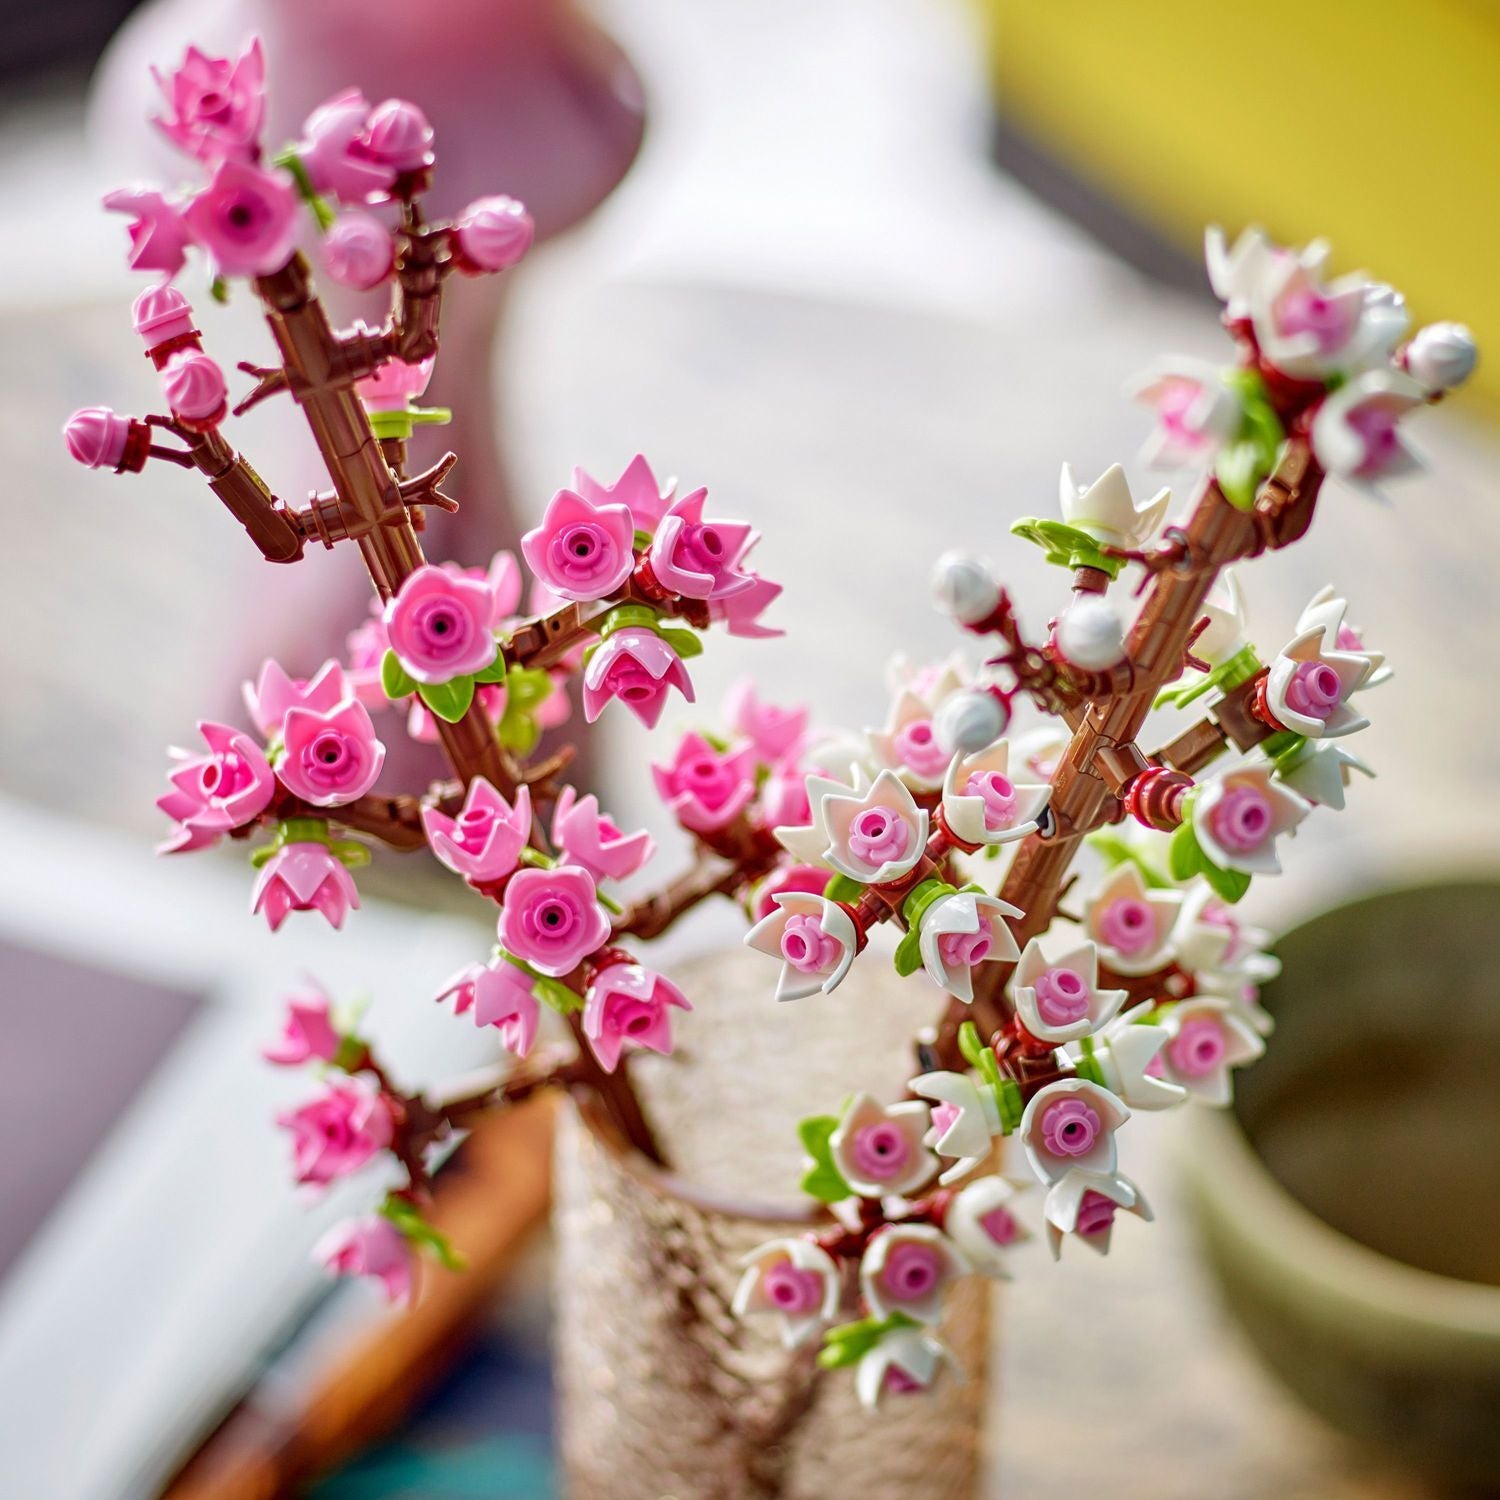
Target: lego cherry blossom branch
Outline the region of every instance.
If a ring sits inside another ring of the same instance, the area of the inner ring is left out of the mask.
[[[1027,640],[1011,601],[982,562],[953,554],[938,565],[938,601],[967,628],[996,646],[978,681],[960,684],[951,670],[903,686],[884,729],[844,742],[808,782],[809,816],[775,835],[811,871],[796,891],[778,895],[747,941],[781,961],[779,999],[835,989],[882,921],[905,929],[894,959],[902,974],[921,969],[950,998],[942,1024],[917,1045],[922,1067],[905,1100],[886,1105],[864,1095],[802,1123],[807,1193],[831,1206],[840,1229],[772,1242],[750,1256],[735,1306],[778,1316],[789,1344],[824,1333],[823,1365],[853,1365],[863,1400],[930,1385],[947,1358],[933,1334],[946,1284],[970,1270],[1001,1274],[1004,1249],[1021,1237],[1010,1181],[993,1173],[995,1140],[1014,1134],[1046,1190],[1041,1212],[1054,1254],[1068,1238],[1104,1252],[1120,1212],[1151,1217],[1139,1188],[1119,1171],[1116,1135],[1134,1111],[1230,1101],[1232,1070],[1258,1057],[1270,1028],[1256,989],[1277,967],[1233,909],[1256,877],[1280,871],[1279,841],[1319,808],[1343,809],[1350,774],[1368,770],[1341,742],[1367,723],[1357,698],[1389,675],[1331,588],[1312,599],[1283,649],[1265,660],[1251,643],[1232,567],[1305,536],[1326,478],[1367,486],[1410,467],[1398,421],[1463,381],[1474,364],[1473,339],[1457,324],[1432,325],[1403,346],[1406,319],[1399,295],[1360,276],[1324,281],[1325,247],[1289,253],[1251,231],[1230,251],[1211,233],[1208,266],[1238,352],[1231,369],[1173,360],[1154,369],[1137,389],[1159,412],[1149,456],[1208,470],[1186,518],[1165,528],[1168,492],[1137,505],[1118,466],[1084,486],[1064,467],[1060,519],[1026,518],[1012,528],[1068,573],[1073,598],[1042,644]],[[1191,709],[1201,701],[1208,711],[1148,755],[1138,743],[1155,708]],[[1126,568],[1139,569],[1141,605],[1127,629],[1107,595]],[[1058,722],[1006,743],[1006,730],[1030,705]],[[986,888],[982,858],[1012,844],[1002,878]]]
[[[659,1151],[627,1075],[633,1051],[671,1052],[671,1016],[688,998],[618,943],[631,932],[654,932],[715,890],[738,895],[775,857],[766,830],[715,837],[725,868],[700,889],[698,868],[628,914],[606,889],[652,857],[650,837],[624,831],[565,780],[570,745],[535,759],[541,735],[570,717],[569,684],[580,678],[583,716],[590,724],[616,699],[652,727],[673,690],[693,699],[687,663],[712,625],[751,637],[776,633],[759,622],[780,588],[745,565],[758,536],[747,523],[707,519],[702,488],[678,496],[638,457],[612,486],[577,472],[523,543],[534,586],[523,614],[521,565],[502,552],[485,569],[427,563],[419,540],[428,507],[453,508],[440,486],[456,457],[410,475],[406,447],[415,427],[450,417],[420,404],[439,346],[441,290],[446,277],[501,272],[521,258],[533,234],[525,208],[508,197],[481,198],[452,223],[428,221],[420,204],[435,166],[432,133],[416,105],[343,92],[311,114],[298,141],[273,156],[262,148],[264,67],[254,41],[234,60],[192,50],[161,85],[164,133],[209,173],[207,184],[182,196],[135,188],[105,201],[130,217],[131,264],[163,278],[135,302],[135,323],[161,380],[170,415],[135,420],[98,407],[75,415],[65,430],[71,452],[87,466],[139,473],[152,458],[199,470],[269,561],[299,562],[310,542],[358,549],[377,595],[373,615],[350,636],[348,656],[299,677],[268,661],[245,697],[257,734],[205,721],[203,753],[179,752],[162,805],[176,826],[163,849],[180,853],[258,834],[252,907],[276,931],[294,912],[318,911],[337,928],[360,902],[350,873],[372,857],[358,833],[398,850],[427,848],[497,910],[497,948],[450,979],[439,993],[522,1062],[513,1078],[457,1100],[402,1091],[352,1028],[334,1026],[327,1002],[294,1004],[290,1027],[301,1039],[276,1060],[311,1062],[330,1075],[320,1098],[282,1121],[296,1138],[299,1179],[319,1184],[387,1156],[407,1178],[373,1223],[353,1227],[328,1254],[339,1268],[379,1274],[392,1292],[409,1289],[412,1250],[437,1247],[420,1217],[434,1156],[450,1147],[458,1121],[547,1085],[598,1093],[622,1136],[649,1156]],[[238,362],[255,383],[234,414],[284,392],[306,420],[331,484],[301,509],[284,503],[222,433],[231,413],[227,382],[174,284],[191,250],[204,254],[215,299],[242,282],[258,297],[277,351],[276,363]],[[379,791],[386,755],[376,714],[443,748],[454,776],[420,794]],[[310,226],[321,271],[349,287],[390,287],[392,314],[380,329],[332,327],[296,238]],[[560,1014],[576,1050],[564,1063],[530,1061],[544,1010]]]

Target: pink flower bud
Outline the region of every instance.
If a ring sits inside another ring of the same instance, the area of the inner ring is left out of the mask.
[[[173,415],[187,427],[204,432],[217,425],[227,413],[227,384],[222,368],[209,356],[196,350],[183,350],[171,356],[161,373],[162,390]]]
[[[423,826],[434,854],[442,863],[471,882],[481,885],[499,881],[514,871],[530,836],[532,819],[530,789],[523,784],[517,790],[513,807],[484,777],[475,777],[470,783],[463,807],[456,817],[450,817],[435,808],[423,808]]]
[[[993,943],[989,925],[984,923],[977,932],[967,933],[956,932],[941,934],[938,939],[938,949],[944,967],[950,969],[969,967],[984,961],[988,956]]]
[[[901,727],[893,737],[893,744],[902,765],[919,775],[931,779],[940,779],[950,758],[935,736],[931,719],[915,719]]]
[[[666,1056],[672,1052],[671,1009],[690,1010],[691,1006],[679,989],[659,974],[633,963],[620,963],[607,966],[590,984],[583,1016],[583,1032],[602,1067],[611,1074],[617,1066],[623,1048],[644,1048]]]
[[[392,97],[371,109],[366,122],[362,145],[367,158],[400,174],[417,172],[433,166],[433,131],[423,111],[416,104]]]
[[[654,728],[664,710],[668,689],[675,686],[689,702],[695,701],[693,686],[684,664],[670,645],[645,627],[626,627],[616,631],[596,649],[583,674],[583,700],[585,719],[592,724],[598,718],[607,702],[617,697],[649,728]]]
[[[380,1214],[338,1223],[320,1239],[314,1249],[314,1259],[338,1276],[360,1275],[378,1279],[390,1303],[404,1303],[410,1301],[415,1281],[416,1256],[412,1245],[397,1226]]]
[[[170,341],[196,332],[193,322],[193,310],[186,296],[173,286],[159,285],[147,289],[136,298],[132,306],[132,316],[135,331],[142,339],[148,352]]]
[[[792,864],[776,869],[755,892],[755,917],[760,921],[778,910],[774,897],[781,894],[802,893],[822,896],[832,878],[832,872],[825,867],[802,864]]]
[[[742,813],[756,794],[754,747],[720,753],[696,732],[683,736],[671,766],[652,765],[652,775],[659,795],[684,829],[704,834],[725,827]]]
[[[570,784],[561,789],[554,807],[551,835],[552,841],[566,857],[566,862],[583,867],[598,881],[607,878],[622,880],[642,867],[654,855],[656,845],[645,829],[625,835],[610,818],[599,810],[597,799],[591,795],[579,799]]]
[[[80,409],[71,416],[63,430],[69,453],[74,460],[90,468],[111,468],[119,472],[125,467],[132,422],[103,406]]]
[[[1089,1190],[1084,1193],[1078,1209],[1074,1227],[1076,1233],[1082,1236],[1090,1236],[1104,1232],[1111,1226],[1118,1207],[1113,1200],[1093,1190]]]
[[[357,210],[346,210],[336,219],[323,240],[322,252],[325,268],[332,279],[342,285],[361,290],[373,288],[387,277],[394,263],[395,245],[391,233],[373,216]]]
[[[389,1104],[380,1090],[362,1080],[350,1078],[331,1085],[323,1096],[297,1110],[278,1115],[276,1123],[293,1135],[294,1170],[298,1183],[324,1185],[359,1169],[394,1139],[394,1118]]]
[[[539,1005],[533,992],[531,980],[522,969],[504,959],[497,959],[487,965],[471,964],[448,981],[436,998],[441,1001],[451,996],[456,1000],[455,1015],[472,1012],[475,1026],[497,1027],[503,1045],[518,1058],[525,1058],[532,1049],[539,1024]]]
[[[533,220],[522,203],[510,197],[499,195],[480,199],[470,205],[460,217],[455,227],[459,269],[472,274],[500,272],[516,264],[524,255],[532,243],[534,232]]]
[[[361,203],[384,193],[390,187],[396,173],[392,166],[365,156],[362,139],[371,108],[360,91],[351,88],[322,103],[304,122],[302,138],[295,150],[315,190],[348,203]]]
[[[268,807],[274,792],[274,778],[263,753],[249,736],[229,726],[203,721],[199,725],[208,753],[191,757],[178,751],[179,761],[169,775],[170,789],[156,805],[181,826],[158,852],[185,852],[213,844],[221,834],[249,823]]]
[[[318,910],[335,929],[340,928],[349,910],[359,908],[357,889],[347,869],[324,843],[315,842],[293,842],[278,849],[264,865],[252,893],[252,913],[263,914],[272,933],[278,930],[290,912]]]
[[[340,1050],[342,1038],[332,1023],[329,998],[320,991],[314,990],[307,993],[288,997],[287,1012],[281,1037],[276,1043],[264,1049],[262,1055],[269,1062],[283,1066],[296,1066],[315,1060],[332,1062]]]

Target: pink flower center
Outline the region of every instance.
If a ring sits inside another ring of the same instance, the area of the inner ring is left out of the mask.
[[[1272,834],[1272,809],[1268,798],[1258,787],[1242,784],[1228,788],[1212,810],[1210,820],[1213,834],[1225,848],[1237,853],[1250,852],[1262,846]]]
[[[1093,1190],[1088,1190],[1081,1200],[1075,1224],[1075,1232],[1083,1236],[1091,1236],[1105,1231],[1111,1226],[1118,1206],[1107,1197]]]
[[[986,828],[992,831],[1000,831],[1014,824],[1017,808],[1017,797],[1013,783],[1006,777],[995,771],[974,772],[965,784],[963,795],[982,799],[984,806],[984,817]]]
[[[1332,666],[1322,662],[1303,662],[1294,669],[1286,691],[1286,703],[1293,711],[1308,718],[1325,721],[1341,703],[1342,685],[1337,672]]]
[[[887,1257],[880,1275],[881,1288],[895,1301],[918,1301],[928,1296],[941,1282],[943,1265],[941,1255],[933,1246],[908,1242],[894,1247]]]
[[[675,550],[675,561],[686,571],[705,574],[717,579],[724,567],[728,549],[721,533],[710,523],[689,523],[682,528]]]
[[[554,945],[566,945],[579,925],[580,916],[573,902],[561,894],[550,894],[534,902],[524,913],[523,922],[528,935],[544,949]]]
[[[894,736],[893,743],[902,764],[922,776],[930,778],[940,776],[948,762],[948,757],[935,737],[930,719],[919,719],[906,724]]]
[[[783,1260],[770,1267],[763,1275],[761,1284],[766,1297],[778,1311],[790,1315],[803,1315],[813,1312],[821,1306],[823,1290],[822,1279],[814,1270],[797,1268],[788,1260]]]
[[[1341,347],[1353,332],[1358,314],[1353,299],[1339,301],[1329,298],[1314,288],[1304,288],[1292,292],[1282,299],[1278,312],[1280,331],[1285,337],[1306,333],[1313,335],[1320,352],[1327,354]]]
[[[924,1389],[922,1384],[900,1366],[892,1364],[887,1367],[883,1381],[883,1392],[892,1395],[906,1395],[919,1392]]]
[[[1215,1019],[1199,1016],[1185,1022],[1166,1049],[1173,1069],[1185,1077],[1199,1078],[1212,1074],[1223,1062],[1225,1054],[1225,1040],[1223,1030]]]
[[[1222,955],[1221,962],[1230,962],[1239,951],[1241,927],[1239,921],[1228,907],[1216,902],[1210,902],[1203,907],[1198,920],[1205,926],[1221,929],[1230,935]]]
[[[911,1148],[905,1135],[897,1125],[888,1121],[866,1125],[855,1133],[852,1142],[852,1158],[861,1176],[877,1181],[884,1181],[899,1176],[910,1160]]]
[[[863,863],[876,867],[901,858],[907,851],[912,840],[912,828],[904,819],[887,807],[870,807],[861,811],[853,820],[848,841],[850,852]]]
[[[1204,437],[1202,429],[1190,422],[1189,417],[1199,398],[1202,388],[1196,383],[1182,378],[1166,382],[1156,398],[1159,421],[1168,434],[1180,444],[1191,447],[1201,443]]]
[[[1098,1113],[1080,1099],[1071,1098],[1059,1102],[1048,1108],[1041,1119],[1043,1143],[1048,1151],[1055,1155],[1071,1157],[1083,1156],[1091,1149],[1102,1127]]]
[[[820,919],[812,914],[798,913],[788,918],[781,940],[781,952],[785,961],[801,973],[816,973],[833,967],[842,952],[842,945],[823,931]]]
[[[681,784],[709,810],[717,810],[731,799],[740,781],[735,773],[722,761],[709,752],[688,757],[681,765],[678,773]]]
[[[626,702],[645,702],[654,698],[664,689],[634,658],[622,656],[613,663],[606,677],[607,689],[617,698]]]
[[[1082,976],[1072,969],[1059,967],[1047,970],[1037,977],[1034,987],[1039,1015],[1050,1026],[1069,1026],[1081,1020],[1088,1015],[1090,993],[1088,985]]]
[[[962,1111],[956,1104],[945,1101],[932,1106],[931,1117],[936,1139],[940,1140],[946,1133],[962,1116]]]
[[[998,1206],[978,1219],[979,1226],[994,1243],[1004,1246],[1013,1242],[1017,1238],[1018,1227],[1015,1219],[1009,1210],[1002,1206]]]
[[[1363,640],[1359,631],[1346,624],[1341,624],[1336,639],[1337,648],[1344,651],[1363,652],[1364,648]]]
[[[608,533],[594,522],[581,521],[563,527],[553,540],[550,550],[550,560],[558,574],[576,585],[586,584],[617,567],[616,547]]]
[[[1099,934],[1105,944],[1119,953],[1129,956],[1135,956],[1149,949],[1155,941],[1155,923],[1151,907],[1146,901],[1135,898],[1121,898],[1105,907],[1099,918]]]
[[[477,807],[462,810],[455,819],[454,840],[465,850],[478,853],[485,848],[492,829],[498,820],[498,814],[492,809]]]
[[[1370,402],[1355,408],[1347,414],[1346,424],[1360,436],[1365,448],[1365,454],[1355,472],[1362,475],[1376,473],[1385,467],[1397,454],[1399,443],[1396,428],[1398,412],[1391,408],[1374,402]]]
[[[612,996],[604,1014],[603,1021],[604,1028],[616,1036],[638,1037],[651,1030],[658,1020],[661,1007],[654,1001],[642,1000],[617,993]]]
[[[311,741],[304,754],[303,764],[312,780],[325,785],[336,785],[348,778],[357,766],[356,749],[346,735],[334,730],[323,730]]]
[[[975,933],[950,933],[941,935],[938,940],[939,955],[944,967],[950,969],[970,967],[983,961],[988,957],[992,947],[992,935],[988,924],[983,924]]]
[[[472,634],[469,616],[450,598],[439,596],[422,600],[412,612],[411,624],[421,649],[434,659],[441,660],[465,651]]]
[[[199,782],[203,796],[207,799],[227,800],[253,783],[254,775],[252,769],[240,754],[233,750],[227,750],[204,761],[200,771]]]

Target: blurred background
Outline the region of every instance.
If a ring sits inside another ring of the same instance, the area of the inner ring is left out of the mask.
[[[498,190],[526,199],[546,240],[514,274],[453,301],[434,400],[457,407],[459,518],[433,517],[428,553],[477,560],[524,529],[576,463],[609,478],[637,451],[764,529],[758,566],[786,584],[773,643],[715,640],[695,678],[705,704],[748,669],[835,725],[879,722],[887,657],[937,658],[957,643],[927,602],[928,562],[954,544],[988,551],[1038,630],[1059,596],[1038,555],[1006,532],[1013,515],[1050,512],[1063,459],[1090,476],[1124,460],[1138,491],[1154,480],[1133,461],[1147,425],[1120,388],[1159,352],[1224,353],[1199,254],[1205,223],[1333,240],[1335,270],[1365,269],[1405,290],[1416,322],[1461,318],[1491,350],[1500,340],[1493,248],[1500,121],[1500,14],[1471,0],[1208,8],[1167,0],[589,0],[318,0],[5,0],[0,38],[0,343],[7,375],[0,438],[9,460],[0,728],[0,1493],[44,1499],[154,1494],[246,1393],[237,1440],[287,1446],[347,1345],[388,1328],[359,1287],[327,1297],[306,1248],[348,1200],[295,1203],[269,1114],[288,1094],[255,1060],[279,994],[307,972],[374,999],[371,1025],[419,1081],[484,1060],[482,1045],[431,1008],[406,1005],[472,954],[482,920],[444,884],[374,872],[351,938],[291,927],[273,941],[244,918],[248,876],[234,854],[154,863],[162,747],[235,710],[240,683],[267,653],[308,671],[362,618],[367,585],[342,553],[268,570],[191,475],[103,478],[68,463],[58,429],[78,405],[150,409],[155,382],[131,331],[123,225],[96,206],[103,189],[172,170],[148,129],[148,64],[267,37],[274,139],[346,82],[422,103],[438,132],[437,211]],[[1500,741],[1475,677],[1500,640],[1490,560],[1500,548],[1500,360],[1490,360],[1463,395],[1411,424],[1430,469],[1380,501],[1330,485],[1310,540],[1245,572],[1258,644],[1274,651],[1315,589],[1333,580],[1398,671],[1358,749],[1381,774],[1300,837],[1285,880],[1257,885],[1253,918],[1271,927],[1383,886],[1495,872]],[[999,1319],[995,1486],[1010,1495],[1421,1497],[1437,1488],[1311,1415],[1254,1359],[1211,1286],[1176,1181],[1171,1120],[1151,1127],[1140,1167],[1161,1221],[1101,1264],[1028,1262]],[[540,1495],[549,1491],[545,1249],[534,1245],[431,1357],[442,1379],[386,1413],[312,1493],[331,1497]],[[284,497],[319,479],[292,413],[270,402],[235,426],[235,440]],[[604,728],[607,800],[624,818],[651,819],[644,734],[615,720]],[[217,309],[187,274],[208,349],[227,364],[270,352],[247,298]],[[1500,1140],[1487,1126],[1463,1147],[1492,1166]],[[680,941],[702,947],[731,931],[710,921]]]

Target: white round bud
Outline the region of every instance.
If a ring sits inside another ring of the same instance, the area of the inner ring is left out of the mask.
[[[951,695],[938,707],[933,719],[933,732],[940,746],[950,754],[970,754],[986,748],[1004,734],[1010,717],[1003,703],[991,693],[981,690],[962,690]]]
[[[1123,626],[1113,607],[1105,599],[1095,596],[1086,596],[1076,600],[1058,622],[1055,635],[1057,648],[1069,663],[1085,671],[1104,671],[1119,662],[1124,654]]]
[[[932,592],[938,608],[964,625],[977,623],[993,612],[999,603],[1000,591],[987,563],[974,555],[955,550],[944,553],[937,561],[932,576]]]
[[[1407,371],[1429,392],[1451,390],[1466,381],[1477,364],[1477,346],[1473,335],[1466,326],[1451,321],[1424,326],[1411,340],[1404,354]]]

